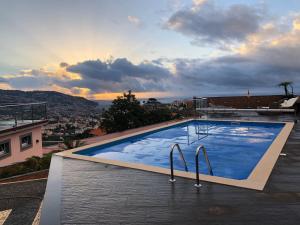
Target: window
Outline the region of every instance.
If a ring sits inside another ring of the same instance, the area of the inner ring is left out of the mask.
[[[21,136],[20,138],[20,142],[21,150],[24,150],[28,148],[32,147],[32,134],[30,133],[31,134],[26,134]]]
[[[0,141],[0,158],[4,157],[5,156],[10,155],[10,140],[6,140],[4,141]]]

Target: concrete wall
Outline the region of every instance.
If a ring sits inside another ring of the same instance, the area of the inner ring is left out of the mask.
[[[1,167],[15,163],[24,161],[28,158],[33,156],[37,156],[41,157],[43,155],[42,146],[42,141],[41,126],[37,126],[39,127],[31,127],[18,131],[18,130],[13,133],[14,134],[4,135],[0,137],[0,141],[10,140],[11,150],[11,154],[0,158],[0,167]],[[21,150],[20,143],[20,136],[21,136],[28,133],[32,133],[32,145],[31,147],[24,150]]]

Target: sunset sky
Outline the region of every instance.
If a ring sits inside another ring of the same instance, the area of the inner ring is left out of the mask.
[[[178,97],[232,95],[246,95],[249,88],[251,94],[280,94],[284,92],[276,85],[283,81],[293,81],[295,93],[300,93],[300,0],[248,0],[188,0],[184,1],[174,0],[0,0],[0,89],[41,90],[53,90],[94,99],[112,99],[121,92],[131,89],[141,98],[152,97]]]

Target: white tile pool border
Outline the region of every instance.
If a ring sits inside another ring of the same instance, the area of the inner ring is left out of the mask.
[[[200,180],[239,187],[257,190],[263,190],[263,189],[284,146],[293,128],[294,124],[293,122],[281,122],[259,121],[233,120],[218,120],[214,119],[209,121],[241,122],[266,123],[281,123],[285,124],[280,132],[269,147],[268,149],[252,171],[248,178],[243,180],[239,180],[209,175],[199,174]],[[179,122],[175,122],[164,125],[159,125],[153,128],[145,129],[139,131],[102,141],[92,144],[58,153],[56,155],[69,158],[96,162],[130,168],[159,173],[170,175],[170,169],[136,163],[131,163],[120,161],[81,155],[75,153],[79,151],[98,146],[119,140],[157,130],[195,120],[206,121],[201,119],[187,119]],[[186,178],[195,179],[195,173],[176,170],[174,170],[174,175],[177,176]]]

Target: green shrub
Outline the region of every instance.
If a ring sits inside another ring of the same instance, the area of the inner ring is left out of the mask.
[[[40,157],[32,156],[34,157],[29,158],[24,162],[24,166],[30,170],[31,171],[36,171],[40,170]]]
[[[24,162],[19,163],[12,165],[0,168],[0,179],[3,178],[7,178],[13,176],[24,174],[31,172],[39,171],[40,170],[49,169],[51,161],[51,158],[53,153],[47,153],[49,154],[45,154],[42,158],[35,156],[29,158]]]
[[[50,166],[52,154],[50,153],[49,153],[45,155],[40,159],[40,168],[41,170],[48,169]]]

